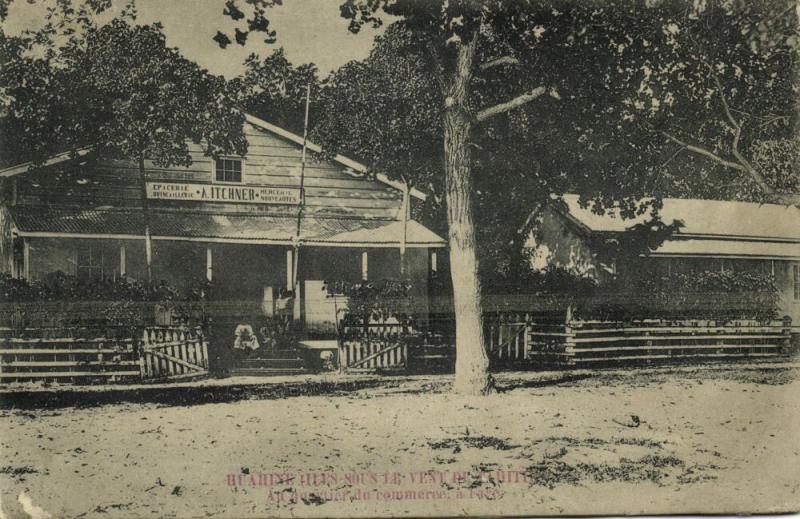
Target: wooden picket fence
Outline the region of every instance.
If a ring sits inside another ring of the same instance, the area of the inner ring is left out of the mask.
[[[160,379],[181,379],[202,376],[208,374],[208,343],[200,329],[193,330],[179,327],[162,326],[145,328],[142,333],[139,363],[141,378],[145,380]]]
[[[340,348],[341,367],[349,371],[401,370],[405,368],[408,357],[408,344],[398,342],[368,340],[370,341],[345,341]]]
[[[27,328],[22,330],[2,327],[0,331],[0,383],[27,382],[47,382],[98,383],[131,381],[139,378],[140,372],[136,349],[132,338],[102,336],[89,330],[80,330],[81,333],[65,336],[63,329]]]
[[[390,321],[365,323],[343,318],[340,325],[339,358],[340,369],[351,371],[375,371],[384,370],[388,371],[404,369],[407,364],[408,354],[407,343],[402,339],[415,331],[409,323],[401,323],[395,320]]]
[[[486,316],[485,323],[485,338],[488,342],[491,361],[495,366],[510,367],[526,362],[529,357],[528,352],[530,348],[531,328],[533,324],[530,313],[496,313]]]
[[[492,360],[497,365],[508,367],[581,367],[635,365],[663,363],[779,358],[791,351],[791,322],[787,320],[764,323],[752,320],[741,320],[722,323],[704,320],[644,320],[627,322],[573,319],[569,316],[565,319],[537,316],[526,313],[493,315],[486,325]]]
[[[416,329],[412,322],[403,323],[393,320],[364,323],[345,319],[341,321],[339,328],[339,365],[341,370],[353,372],[439,371],[451,371],[454,358],[454,349],[452,344],[443,336]]]
[[[78,383],[82,384],[134,382],[169,379],[182,379],[206,375],[208,371],[208,345],[201,331],[174,326],[146,327],[133,338],[129,330],[118,330],[83,328],[20,328],[0,327],[0,383],[34,382]]]

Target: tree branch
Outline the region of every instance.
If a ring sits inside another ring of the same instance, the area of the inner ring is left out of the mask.
[[[732,152],[734,156],[744,167],[746,172],[748,172],[757,185],[767,194],[775,194],[776,190],[769,184],[761,173],[754,167],[750,163],[740,152],[738,146],[742,128],[737,126],[732,146]]]
[[[684,149],[693,153],[704,156],[721,165],[738,171],[747,172],[746,168],[739,163],[727,160],[712,152],[704,148],[689,144],[666,132],[662,131],[661,134],[671,141],[679,145]]]
[[[492,59],[479,65],[480,70],[486,70],[495,67],[503,65],[518,65],[520,62],[516,57],[508,55]]]
[[[506,102],[489,107],[479,111],[476,116],[476,121],[481,122],[489,118],[506,112],[522,106],[544,95],[547,91],[545,87],[541,86],[521,95]],[[552,89],[549,94],[554,98],[558,98],[558,94]]]
[[[704,148],[689,144],[666,132],[661,132],[666,138],[678,144],[688,151],[705,157],[725,167],[739,171],[748,174],[763,191],[768,194],[776,194],[775,189],[767,183],[763,175],[759,172],[742,156],[737,147],[739,138],[741,133],[741,128],[737,128],[732,148],[732,152],[738,162],[729,161],[710,151]]]
[[[748,174],[764,193],[776,196],[782,202],[786,200],[786,196],[778,194],[775,188],[770,185],[763,176],[741,153],[738,147],[742,131],[742,125],[733,115],[717,72],[711,64],[701,58],[700,61],[707,67],[716,87],[721,100],[726,119],[734,129],[734,138],[730,150],[738,162],[734,162],[723,159],[710,151],[696,146],[691,146],[664,132],[660,132],[674,142],[679,144],[689,151],[705,156],[722,165]],[[691,41],[702,50],[702,46],[698,45],[690,35]]]
[[[734,129],[734,137],[731,146],[731,151],[734,156],[742,167],[742,171],[748,173],[758,186],[767,194],[775,194],[776,190],[768,183],[764,177],[742,154],[739,149],[739,143],[742,131],[742,126],[740,122],[733,117],[730,107],[728,103],[720,80],[715,70],[709,64],[708,66],[710,71],[722,103],[725,115],[728,120]]]
[[[732,126],[737,129],[741,130],[741,124],[733,116],[726,98],[724,94],[723,88],[718,76],[711,66],[707,65],[712,75],[714,81],[717,87],[718,93],[722,102],[725,114]]]

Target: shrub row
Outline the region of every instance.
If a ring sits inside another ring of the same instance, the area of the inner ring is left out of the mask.
[[[485,287],[484,310],[488,312],[523,311],[563,316],[569,306],[578,318],[620,321],[651,319],[698,319],[724,322],[741,319],[753,319],[767,321],[779,318],[779,292],[774,279],[770,274],[754,272],[708,271],[651,275],[645,273],[637,280],[616,281],[599,285],[590,279],[575,277],[562,269],[552,268],[546,271],[532,274],[509,290],[500,284]],[[411,283],[404,280],[382,280],[369,282],[328,284],[328,292],[349,297],[347,317],[361,321],[366,317],[379,321],[392,316],[402,321],[427,308],[419,308],[420,299],[410,297]]]
[[[14,278],[6,274],[0,275],[0,305],[2,309],[1,325],[16,328],[32,327],[57,328],[90,327],[128,327],[155,324],[157,312],[164,316],[175,317],[180,321],[196,323],[206,318],[198,313],[198,304],[208,292],[209,285],[201,283],[182,292],[164,282],[151,286],[124,277],[111,280],[84,281],[61,272],[54,272],[40,280],[32,281]]]

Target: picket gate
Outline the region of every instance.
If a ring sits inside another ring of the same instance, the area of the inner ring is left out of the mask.
[[[163,326],[164,327],[147,327],[142,331],[141,352],[139,359],[141,376],[143,380],[162,379],[175,379],[190,378],[206,375],[208,371],[208,342],[200,329],[191,330],[187,328]]]

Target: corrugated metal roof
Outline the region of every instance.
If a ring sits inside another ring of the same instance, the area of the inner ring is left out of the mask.
[[[657,256],[703,256],[726,257],[783,259],[800,259],[800,243],[790,242],[777,242],[733,240],[695,239],[676,239],[666,241],[655,251],[650,254]]]
[[[61,233],[137,235],[142,234],[144,227],[142,215],[133,210],[129,211],[119,210],[110,211],[92,210],[60,210],[49,208],[25,206],[10,206],[9,210],[16,227],[20,232],[54,232]]]
[[[679,232],[683,234],[734,237],[746,237],[771,240],[800,240],[800,209],[794,206],[725,201],[665,198],[660,212],[663,222],[670,223],[674,220],[682,220],[686,226]],[[603,215],[598,215],[592,212],[591,207],[581,208],[578,202],[578,196],[569,194],[562,196],[572,217],[590,230],[596,232],[621,232],[647,219],[650,215],[643,215],[635,219],[623,220],[617,212],[612,211]]]
[[[216,240],[261,243],[292,243],[296,234],[297,217],[282,215],[260,215],[193,213],[154,211],[149,216],[151,235],[156,239],[172,238],[177,239]],[[141,237],[144,232],[144,216],[139,210],[108,209],[58,209],[27,206],[14,206],[9,209],[17,231],[22,235],[103,235],[111,237]],[[306,244],[333,245],[377,245],[398,246],[402,238],[402,222],[378,219],[334,218],[307,217],[302,219],[300,240]],[[406,243],[410,246],[439,247],[446,245],[444,240],[418,222],[412,220],[408,222]]]

